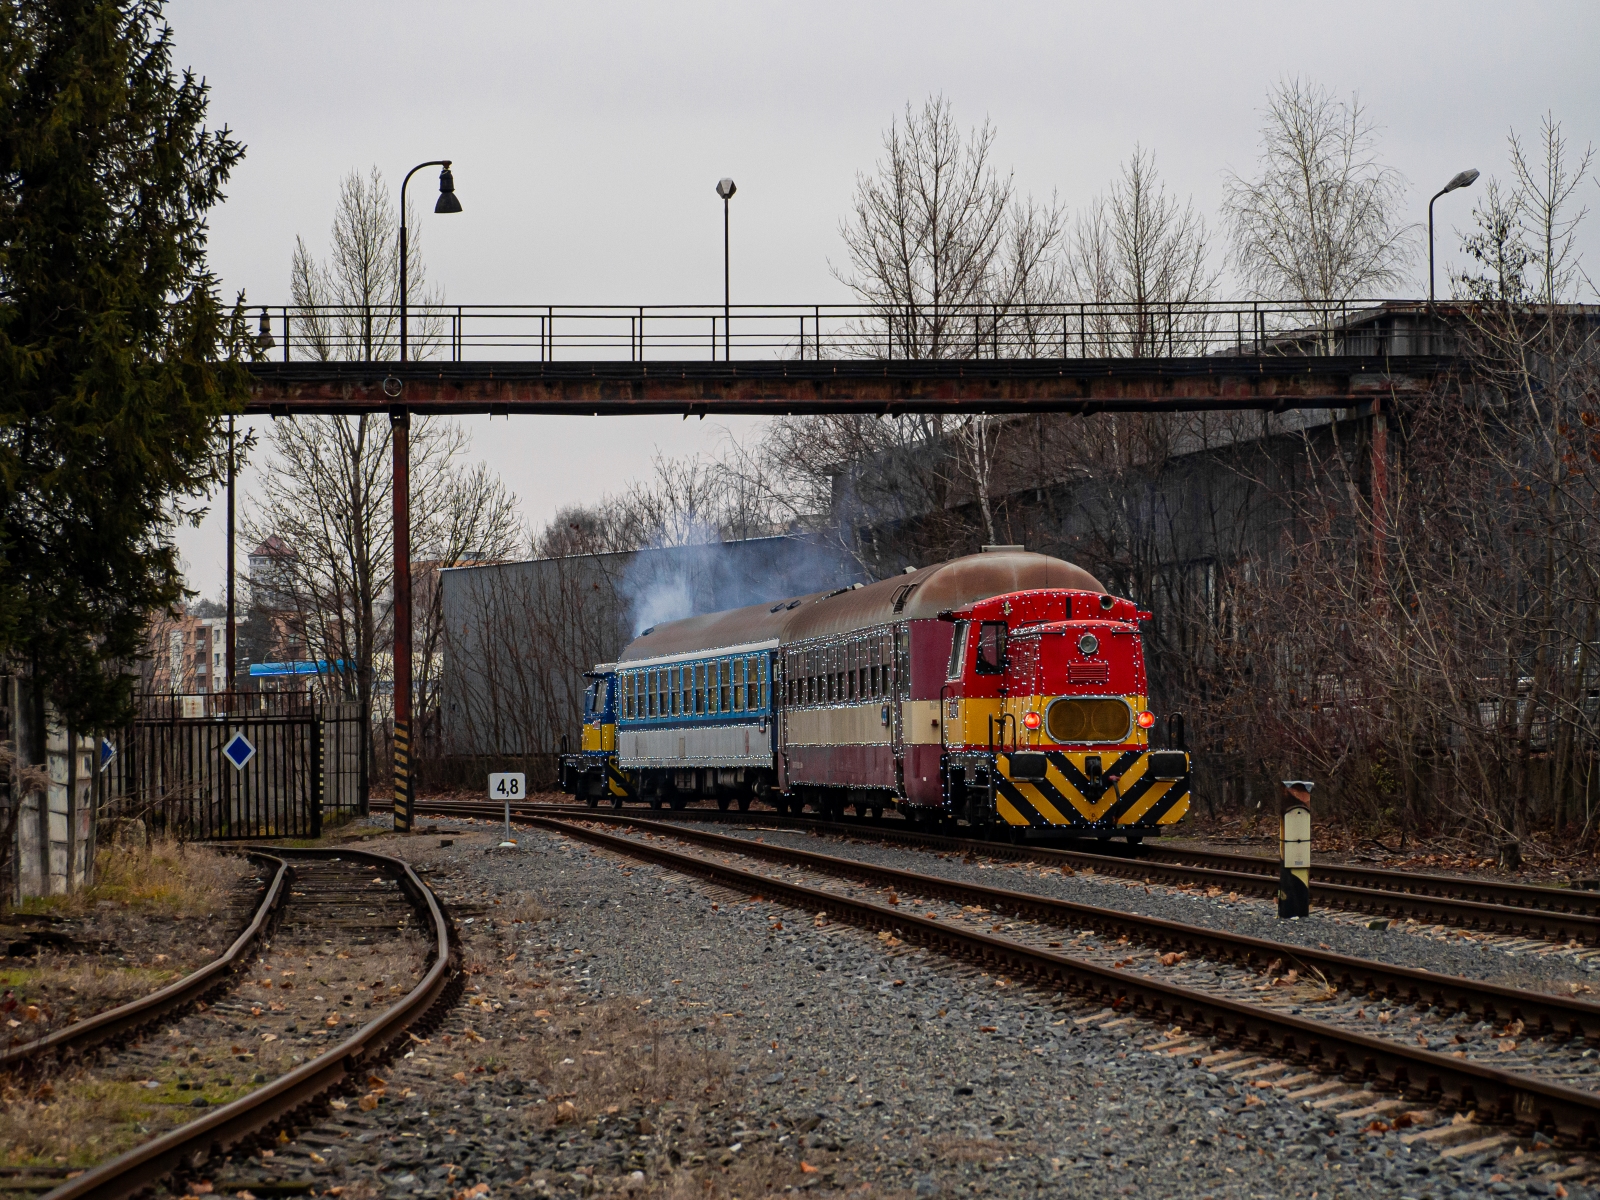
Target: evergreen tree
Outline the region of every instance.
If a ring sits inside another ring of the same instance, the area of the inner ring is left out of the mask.
[[[206,216],[245,149],[227,131],[206,128],[207,86],[190,72],[172,72],[172,35],[157,0],[0,0],[0,658],[25,665],[68,720],[78,728],[105,728],[127,717],[134,680],[126,668],[139,653],[148,616],[183,595],[172,531],[180,520],[197,520],[197,503],[225,470],[223,419],[245,396],[249,380],[240,359],[249,346],[242,308],[222,304],[206,260]]]

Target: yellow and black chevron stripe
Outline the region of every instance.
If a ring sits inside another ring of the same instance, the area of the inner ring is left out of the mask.
[[[606,781],[611,795],[628,798],[634,798],[635,790],[632,783],[627,774],[619,769],[614,758],[608,758],[606,762]]]
[[[1189,776],[1176,780],[1156,779],[1147,749],[1139,748],[1116,752],[1033,750],[1025,753],[1035,764],[1040,753],[1046,760],[1045,778],[1013,778],[1012,753],[996,754],[996,806],[1000,819],[1013,826],[1150,826],[1176,823],[1189,808]],[[1092,755],[1103,760],[1100,776],[1092,779],[1084,770],[1084,760]]]

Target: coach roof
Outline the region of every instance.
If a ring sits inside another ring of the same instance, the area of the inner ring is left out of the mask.
[[[1089,572],[1069,562],[1038,553],[1007,549],[966,556],[859,587],[821,596],[793,609],[782,635],[783,642],[794,642],[904,620],[935,617],[941,611],[961,608],[977,600],[1015,591],[1048,588],[1104,593],[1106,589]]]
[[[827,593],[819,592],[797,597],[787,597],[741,608],[699,615],[658,624],[633,639],[618,656],[618,666],[625,666],[644,660],[714,652],[735,647],[776,643],[787,620]]]

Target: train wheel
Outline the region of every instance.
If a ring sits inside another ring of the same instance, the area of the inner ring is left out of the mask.
[[[1129,846],[1133,846],[1141,844],[1144,839],[1144,834],[1130,834],[1126,836],[1126,841]]]
[[[876,805],[871,807],[871,818],[875,821],[881,821],[883,818],[884,807],[880,805]]]
[[[592,809],[598,807],[599,799],[598,794],[592,793],[586,794],[586,803],[588,807]]]
[[[738,797],[737,803],[738,811],[742,812],[748,812],[751,804],[751,797],[748,795],[742,795]]]
[[[686,808],[688,801],[688,797],[680,793],[674,792],[669,799],[670,808],[674,811],[680,811]]]
[[[652,793],[649,799],[650,809],[658,811],[662,808],[662,799],[659,793]]]
[[[625,797],[621,795],[614,794],[611,799],[612,809],[619,810],[623,808]]]
[[[730,798],[724,795],[717,796],[717,806],[719,811],[726,812],[730,806]]]

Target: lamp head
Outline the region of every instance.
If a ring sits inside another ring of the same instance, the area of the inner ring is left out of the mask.
[[[734,181],[730,178],[725,177],[718,182],[716,186],[717,194],[726,201],[732,197],[736,191],[736,186]]]
[[[1448,192],[1469,186],[1478,178],[1480,173],[1477,169],[1467,169],[1456,174],[1446,185],[1443,191]]]
[[[455,194],[453,175],[447,162],[440,172],[440,194],[434,209],[435,213],[451,214],[462,212],[462,207],[459,200]]]
[[[275,347],[276,343],[271,331],[269,316],[267,310],[264,306],[261,311],[258,335],[256,341],[258,348],[264,351]]]

